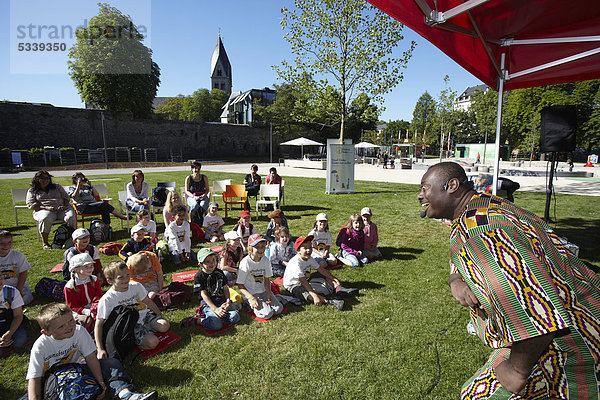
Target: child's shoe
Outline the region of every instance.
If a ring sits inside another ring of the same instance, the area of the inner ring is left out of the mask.
[[[127,393],[124,397],[120,398],[123,400],[154,400],[158,398],[158,392],[154,390],[146,393],[141,393],[131,392]]]
[[[336,288],[336,294],[341,297],[354,297],[358,295],[359,293],[359,289],[357,288],[345,288],[341,285]]]
[[[344,306],[344,300],[338,299],[327,299],[327,304],[329,304],[335,306],[338,310],[342,311]]]

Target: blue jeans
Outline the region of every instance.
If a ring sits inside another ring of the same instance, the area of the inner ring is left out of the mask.
[[[368,261],[367,257],[363,255],[359,258],[356,256],[347,252],[344,250],[342,250],[342,256],[346,259],[351,263],[352,267],[360,267],[361,264],[365,264],[369,262]]]
[[[7,347],[0,347],[0,355],[3,355],[4,351],[10,348],[17,348],[23,346],[27,343],[28,339],[25,327],[23,323],[17,328],[12,337],[13,342],[11,346]],[[1,332],[0,336],[5,333],[6,332]]]
[[[179,255],[181,254],[175,250],[171,252],[171,262],[174,264],[181,264],[181,261]],[[194,251],[190,250],[189,257],[190,255],[190,261],[196,261],[197,259],[196,253]]]
[[[149,210],[150,210],[150,206],[149,205],[141,204],[136,203],[135,201],[129,198],[126,201],[127,208],[129,211],[133,211],[137,212],[144,209]]]
[[[197,213],[201,213],[201,217],[202,216],[207,212],[210,200],[208,196],[207,196],[196,202],[195,197],[188,197],[186,201],[188,206],[189,206],[191,216],[195,215]]]
[[[230,308],[226,314],[223,318],[219,317],[209,306],[202,302],[203,306],[203,310],[205,317],[202,321],[203,327],[207,330],[218,330],[222,328],[224,324],[233,324],[237,323],[240,319],[240,315],[239,310],[242,306],[238,303],[232,302]],[[226,298],[216,298],[212,299],[215,306],[219,307],[226,302]]]

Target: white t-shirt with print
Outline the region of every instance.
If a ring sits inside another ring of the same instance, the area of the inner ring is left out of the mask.
[[[45,372],[57,363],[86,363],[83,358],[96,351],[96,347],[90,335],[82,325],[76,325],[73,337],[57,340],[50,336],[43,334],[36,340],[32,347],[26,379],[41,378]]]
[[[4,274],[5,280],[5,284],[12,286],[16,286],[18,282],[18,278],[19,274],[30,269],[31,267],[29,263],[23,253],[11,249],[8,254],[4,257],[0,257],[0,273]]]
[[[145,231],[147,233],[152,233],[156,234],[157,230],[156,222],[152,220],[150,220],[147,225],[144,226],[140,220],[135,226],[136,227],[142,227]]]
[[[19,291],[14,287],[10,285],[5,285],[0,291],[0,308],[7,309],[15,309],[23,306],[24,302],[22,297]],[[14,295],[11,303],[9,304],[7,300],[4,296],[4,287],[10,288],[8,290],[14,290]]]
[[[313,249],[319,250],[321,252],[326,249],[327,246],[331,246],[333,244],[331,232],[329,231],[324,231],[322,232],[313,230],[308,234],[314,236],[312,241],[312,245]],[[314,252],[310,255],[313,257],[321,257]]]
[[[271,264],[266,256],[263,256],[259,262],[253,261],[249,256],[245,256],[240,263],[236,283],[244,285],[251,294],[264,293],[265,291],[264,280],[273,276]]]
[[[213,217],[209,214],[208,214],[204,216],[203,223],[202,227],[206,229],[209,232],[214,234],[218,232],[219,228],[220,227],[224,225],[224,221],[220,215],[216,213]]]
[[[116,291],[112,287],[103,295],[98,304],[97,315],[97,319],[107,319],[114,308],[120,305],[126,305],[133,306],[139,313],[138,323],[142,323],[149,310],[147,305],[143,301],[147,296],[148,292],[141,283],[135,282],[129,282],[129,287],[127,291],[123,292]]]
[[[300,283],[299,279],[303,277],[308,279],[311,273],[311,270],[315,270],[319,268],[319,264],[312,257],[307,260],[304,260],[297,254],[289,261],[284,273],[283,280],[283,284],[286,289],[290,289]]]

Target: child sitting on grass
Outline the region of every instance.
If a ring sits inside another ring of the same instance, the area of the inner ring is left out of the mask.
[[[37,318],[42,334],[35,342],[31,350],[29,365],[26,377],[28,381],[28,395],[30,400],[46,398],[58,398],[58,393],[49,393],[51,384],[43,388],[43,382],[49,383],[53,380],[46,379],[55,365],[70,363],[83,364],[84,373],[94,377],[100,389],[97,398],[102,398],[106,395],[107,384],[111,395],[124,400],[155,400],[158,396],[156,391],[144,393],[136,393],[134,387],[121,362],[113,358],[99,360],[96,354],[96,348],[90,334],[82,327],[76,324],[71,311],[65,304],[51,303],[42,308]]]
[[[295,254],[294,248],[290,241],[289,231],[285,226],[280,226],[275,230],[274,237],[275,241],[270,244],[270,248],[269,257],[272,269],[273,276],[283,277],[284,273],[289,261]]]
[[[97,248],[90,244],[90,232],[84,228],[77,228],[72,234],[72,238],[75,245],[64,252],[64,263],[62,268],[63,278],[67,281],[71,279],[71,275],[69,267],[70,259],[75,255],[84,253],[88,253],[92,258],[94,262],[94,267],[93,274],[100,279],[101,283],[105,282],[102,276],[102,267]]]
[[[103,294],[101,287],[101,281],[93,274],[94,264],[93,260],[88,253],[80,253],[72,257],[69,266],[71,274],[71,278],[67,283],[64,288],[65,301],[67,305],[73,312],[73,316],[78,324],[82,325],[90,332],[92,332],[95,324],[95,316],[91,309],[92,305],[100,300]]]
[[[121,249],[119,253],[120,258],[127,262],[129,257],[133,255],[142,251],[147,251],[152,249],[153,245],[149,239],[145,237],[145,230],[141,224],[138,224],[131,228],[131,238]]]
[[[171,261],[175,264],[179,264],[187,262],[191,260],[195,260],[196,255],[191,249],[191,237],[190,224],[187,220],[187,211],[185,207],[181,205],[178,205],[173,208],[172,212],[174,213],[174,221],[170,223],[165,232],[165,236],[167,240],[169,251],[171,255]]]
[[[274,235],[276,229],[281,226],[285,227],[289,229],[287,220],[283,211],[279,209],[276,209],[269,214],[270,220],[266,232],[265,239],[271,243],[276,241]]]
[[[222,270],[230,285],[234,285],[237,278],[238,270],[238,264],[243,257],[244,253],[240,237],[236,231],[230,231],[225,233],[224,237],[226,241],[224,248],[220,253],[219,268]]]
[[[359,267],[363,264],[365,264],[369,261],[363,253],[364,249],[364,225],[362,217],[357,214],[352,214],[350,217],[345,229],[342,232],[342,239],[341,243],[342,257],[353,267]]]
[[[0,230],[0,273],[4,278],[7,285],[15,287],[19,291],[25,306],[33,300],[33,295],[26,281],[27,280],[28,270],[32,267],[23,253],[12,249],[13,245],[13,237],[12,233],[6,230]]]
[[[242,244],[244,251],[247,251],[247,244],[249,236],[257,233],[251,221],[251,214],[247,211],[242,211],[241,215],[237,225],[234,230],[236,231],[242,240]]]
[[[163,220],[166,228],[174,219],[174,215],[172,211],[175,206],[180,205],[184,206],[186,212],[188,211],[178,192],[174,190],[169,190],[163,211]]]
[[[377,225],[371,221],[372,213],[370,207],[365,207],[361,210],[361,214],[364,226],[363,230],[364,234],[364,246],[363,255],[370,261],[381,259],[382,255],[380,251],[377,247],[378,241],[378,232]]]
[[[151,215],[149,210],[143,209],[138,211],[136,215],[137,221],[137,225],[140,225],[145,230],[146,234],[154,245],[158,242],[156,222],[151,219]]]
[[[215,202],[211,202],[208,207],[208,211],[203,220],[203,226],[205,233],[205,240],[212,243],[224,240],[222,229],[223,229],[224,221],[221,216],[217,213],[218,209],[218,204]]]
[[[28,322],[23,313],[23,299],[19,291],[15,287],[5,284],[4,274],[0,274],[0,357],[7,348],[17,348],[23,346],[28,340],[26,329]]]
[[[224,324],[236,324],[240,319],[239,311],[242,305],[231,301],[226,277],[221,270],[217,268],[217,255],[209,248],[202,248],[198,253],[198,265],[201,266],[201,270],[197,272],[194,278],[194,292],[198,292],[205,318],[201,320],[202,326],[207,330],[218,330],[222,328]]]
[[[356,296],[358,293],[358,289],[348,289],[343,287],[338,279],[333,276],[328,270],[318,264],[315,259],[311,257],[313,236],[302,236],[297,239],[294,246],[297,253],[289,262],[284,274],[283,281],[284,286],[294,297],[307,302],[311,302],[318,306],[323,305],[332,305],[343,311],[344,301],[339,297]],[[316,270],[316,272],[311,274],[311,270]]]
[[[283,306],[277,298],[271,293],[270,278],[272,276],[271,263],[264,255],[266,248],[266,240],[261,236],[257,234],[252,234],[248,240],[248,254],[240,263],[237,281],[238,286],[243,296],[244,302],[249,305],[257,318],[269,319],[273,316],[279,314],[283,311]]]
[[[324,267],[337,265],[337,261],[336,257],[330,253],[330,248],[333,243],[331,233],[328,224],[328,216],[324,213],[319,213],[316,217],[313,229],[309,232],[308,236],[313,236],[312,244],[313,250],[311,255],[319,264],[319,265]]]
[[[148,296],[150,299],[154,299],[158,292],[163,289],[164,283],[164,277],[161,264],[160,263],[157,255],[149,251],[144,251],[133,255],[128,259],[127,263],[132,281],[141,283],[148,292]]]
[[[114,308],[120,305],[132,306],[139,312],[139,318],[135,330],[136,344],[143,350],[154,349],[159,343],[159,338],[152,332],[165,332],[169,330],[170,324],[163,316],[155,302],[148,297],[148,293],[142,284],[135,282],[130,282],[130,273],[124,261],[112,261],[105,267],[104,274],[111,287],[102,297],[99,302],[95,330],[95,339],[98,350],[98,357],[102,359],[108,357],[103,339],[103,328],[105,320],[109,317]]]

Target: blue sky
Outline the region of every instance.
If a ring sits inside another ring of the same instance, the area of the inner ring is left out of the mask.
[[[222,39],[232,65],[233,90],[246,90],[253,88],[272,87],[273,83],[281,83],[271,66],[293,58],[280,26],[282,5],[292,6],[294,1],[251,0],[230,0],[225,3],[205,0],[123,0],[119,1],[105,1],[132,17],[133,22],[148,29],[147,45],[153,50],[153,59],[161,69],[161,83],[157,96],[189,95],[196,89],[210,87],[210,60],[220,29]],[[72,42],[64,26],[76,27],[97,13],[96,0],[0,0],[0,100],[22,101],[52,104],[56,106],[79,107],[84,106],[66,69],[67,51],[18,52],[18,43],[39,42],[38,34],[45,38],[44,42],[65,43],[68,50]],[[466,87],[482,83],[410,29],[404,28],[405,41],[416,40],[417,46],[404,74],[404,80],[385,97],[383,120],[405,119],[410,121],[416,101],[425,90],[436,98],[444,87],[443,80],[445,75],[450,75],[450,86],[459,93]],[[50,40],[51,26],[59,27],[58,38]],[[397,50],[398,56],[408,44],[401,44]]]

